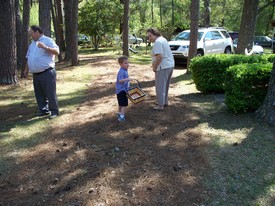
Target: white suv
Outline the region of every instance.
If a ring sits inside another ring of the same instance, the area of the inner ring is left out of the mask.
[[[233,42],[231,38],[225,29],[221,28],[216,28],[213,27],[209,28],[200,28],[198,31],[197,54],[197,56],[202,56],[208,54],[217,54],[224,53],[229,54],[233,53]],[[175,60],[180,59],[186,59],[188,56],[190,40],[190,30],[185,30],[177,35],[173,40],[174,41],[169,41],[169,44],[175,59]]]

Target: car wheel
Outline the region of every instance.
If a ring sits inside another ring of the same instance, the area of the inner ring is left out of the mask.
[[[204,55],[203,52],[204,51],[198,50],[197,51],[197,56],[200,57]]]
[[[227,54],[231,54],[232,52],[231,53],[231,48],[230,47],[226,47],[224,53]]]

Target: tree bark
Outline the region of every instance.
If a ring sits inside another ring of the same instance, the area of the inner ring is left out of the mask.
[[[65,57],[65,61],[67,61],[71,60],[72,56],[71,50],[72,33],[71,29],[72,13],[72,6],[73,0],[67,0],[62,3],[64,3],[64,7],[65,25],[65,42],[66,46]]]
[[[52,19],[54,27],[56,42],[58,46],[59,44],[60,52],[58,56],[58,61],[61,62],[62,60],[62,54],[61,49],[62,51],[60,44],[61,46],[60,31],[58,27],[57,11],[56,6],[57,8],[56,4],[53,4],[52,0],[50,2],[51,6],[50,4],[51,9]],[[56,3],[56,2],[57,1],[53,2]]]
[[[275,62],[273,62],[273,68],[271,72],[271,77],[269,83],[268,91],[264,101],[263,103],[256,112],[257,117],[261,119],[269,124],[273,126],[275,126]]]
[[[51,37],[51,23],[50,6],[50,0],[39,0],[39,25],[42,29],[44,34],[47,36]]]
[[[123,28],[123,55],[128,56],[129,56],[129,39],[128,41],[129,35],[129,0],[124,0],[124,11]]]
[[[199,14],[199,0],[192,0],[190,8],[191,23],[190,28],[190,41],[188,59],[187,67],[187,71],[188,73],[188,69],[191,59],[197,55],[197,46],[198,32]]]
[[[15,0],[15,6],[16,24],[16,35],[17,53],[17,70],[20,71],[20,70],[23,66],[23,57],[24,59],[22,52],[22,44],[21,40],[22,32],[22,24],[20,10],[19,0]]]
[[[78,0],[73,0],[72,11],[72,20],[71,24],[72,30],[72,39],[71,46],[72,52],[71,50],[72,58],[71,65],[74,66],[78,65],[78,32]]]
[[[60,0],[53,0],[54,2],[52,7],[53,19],[55,20],[54,23],[54,28],[56,36],[56,43],[59,45],[60,51],[65,51],[65,42],[64,35],[63,22],[62,5],[62,1]],[[61,57],[60,61],[63,58]],[[60,55],[61,56],[61,53]]]
[[[17,55],[16,50],[17,52],[16,41],[16,28],[15,5],[15,0],[5,0],[7,1],[2,1],[0,5],[0,35],[1,39],[0,44],[0,84],[5,85],[15,84],[19,81],[16,75],[17,61]]]
[[[31,1],[29,0],[24,0],[23,3],[23,20],[22,27],[21,42],[22,46],[21,48],[21,52],[23,56],[22,63],[21,74],[21,78],[26,78],[25,74],[24,73],[25,66],[27,61],[25,57],[28,49],[29,39],[28,28],[29,30],[30,15]]]
[[[204,22],[203,20],[204,24],[204,28],[205,26],[206,28],[210,26],[210,0],[204,0]]]
[[[245,54],[245,49],[249,49],[248,50],[252,49],[253,45],[254,32],[255,30],[257,17],[258,15],[258,10],[259,0],[245,0],[244,2],[241,23],[239,32],[238,43],[236,51],[237,54]]]
[[[77,23],[78,17],[78,0],[68,0],[64,1],[65,23],[65,35],[66,49],[65,58],[66,62],[71,60],[71,64],[74,66],[78,64],[78,39],[77,35],[78,21]]]

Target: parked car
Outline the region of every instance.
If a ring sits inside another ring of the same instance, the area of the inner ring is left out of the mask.
[[[139,37],[137,37],[134,35],[129,35],[128,43],[131,44],[139,44],[143,42],[143,39]]]
[[[238,38],[239,33],[237,32],[232,31],[228,32],[228,33],[232,39],[233,40],[237,38]]]
[[[248,54],[246,55],[253,54],[260,54],[260,55],[264,53],[264,50],[262,46],[258,45],[256,45],[254,44],[252,48],[252,51],[251,51],[245,54]],[[238,38],[235,38],[233,41],[234,50],[237,48]]]
[[[233,53],[234,49],[233,46],[233,42],[231,38],[225,29],[221,28],[211,27],[209,28],[200,28],[198,31],[197,54],[199,56],[201,56],[209,54],[215,54],[224,53],[229,54]],[[189,48],[190,42],[190,30],[185,30],[177,35],[172,41],[169,41],[169,44],[175,59],[175,60],[182,59],[187,59],[188,55]]]
[[[134,35],[129,35],[128,42],[130,44],[139,44],[143,42],[143,39],[139,37],[137,37]],[[115,36],[115,41],[118,42],[122,41],[122,37],[118,36]]]
[[[274,44],[275,44],[275,40],[273,40],[267,36],[255,36],[254,39],[254,44],[259,45],[263,47],[270,48],[272,47],[272,41],[273,43]]]
[[[89,37],[83,34],[79,34],[78,37],[78,45],[86,43],[90,43],[91,41]]]

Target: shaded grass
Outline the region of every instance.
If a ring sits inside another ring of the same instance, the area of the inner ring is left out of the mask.
[[[6,154],[11,153],[23,152],[29,149],[43,141],[45,136],[54,129],[54,125],[46,118],[39,118],[35,116],[37,109],[36,107],[31,78],[22,81],[20,85],[12,86],[4,86],[1,88],[2,92],[1,96],[6,98],[0,98],[0,106],[9,111],[15,110],[20,116],[20,122],[17,118],[8,120],[13,114],[3,112],[0,118],[0,143],[1,147],[0,158],[0,174],[7,172],[7,168],[11,167],[8,162],[9,158]],[[75,67],[67,70],[57,70],[57,93],[60,109],[60,113],[68,113],[72,110],[78,107],[79,104],[84,101],[88,89],[87,85],[93,76],[90,69],[86,67]]]
[[[220,99],[222,94],[215,95],[215,94],[206,95],[196,92],[192,86],[191,75],[186,74],[180,76],[181,81],[179,83],[184,85],[186,92],[189,97],[183,97],[183,100],[190,102],[201,115],[197,129],[203,133],[205,143],[209,146],[204,150],[211,167],[209,173],[205,174],[203,179],[206,187],[212,192],[212,196],[207,205],[224,206],[246,205],[265,206],[271,206],[275,205],[275,135],[275,129],[256,118],[255,113],[246,113],[237,115],[228,110],[226,106]]]

